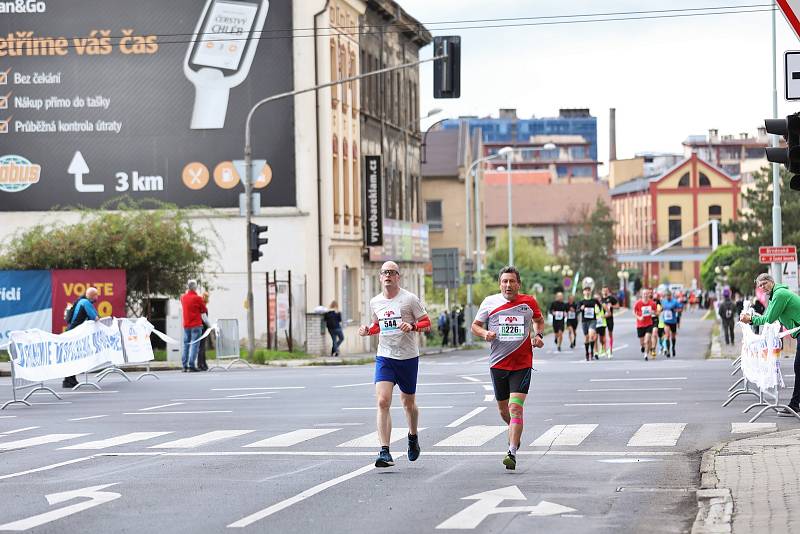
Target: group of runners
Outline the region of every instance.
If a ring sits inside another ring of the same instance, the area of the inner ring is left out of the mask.
[[[611,358],[613,353],[614,310],[620,306],[617,298],[613,296],[608,286],[603,286],[600,293],[593,293],[591,284],[584,284],[581,299],[577,300],[570,294],[566,302],[562,292],[558,292],[550,306],[549,312],[552,317],[552,325],[554,333],[554,342],[558,352],[562,351],[563,338],[565,330],[569,337],[569,348],[574,348],[577,343],[579,318],[584,337],[584,345],[586,360],[590,361],[604,357]]]
[[[381,448],[374,465],[379,469],[395,465],[390,449],[392,423],[390,413],[394,385],[398,386],[408,425],[407,456],[409,461],[416,461],[421,453],[418,431],[419,410],[416,404],[416,393],[419,358],[419,341],[416,333],[430,330],[431,322],[419,297],[400,287],[400,270],[396,262],[385,262],[380,271],[382,292],[370,300],[372,324],[359,327],[360,336],[379,335],[374,375],[377,409],[377,433]],[[506,266],[500,271],[498,281],[500,292],[484,298],[471,328],[472,333],[489,343],[490,375],[500,417],[508,427],[508,450],[501,461],[507,470],[516,470],[518,451],[524,426],[524,404],[530,388],[533,360],[533,349],[543,347],[545,319],[535,297],[520,293],[521,281],[519,272],[514,266]],[[587,362],[606,354],[610,358],[613,348],[614,310],[620,304],[607,287],[602,287],[600,294],[593,294],[592,283],[586,283],[582,290],[582,298],[576,300],[572,295],[565,302],[562,293],[558,293],[549,310],[553,318],[556,345],[560,351],[565,329],[569,334],[570,348],[577,344],[579,318],[582,327]],[[645,359],[655,358],[657,343],[664,339],[663,352],[668,356],[675,357],[675,343],[682,303],[668,291],[658,300],[654,300],[651,289],[642,289],[641,298],[634,304],[637,331]]]

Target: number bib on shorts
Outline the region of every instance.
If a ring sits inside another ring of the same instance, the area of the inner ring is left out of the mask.
[[[525,330],[524,317],[517,315],[508,315],[506,316],[501,316],[499,322],[498,339],[501,341],[520,341],[524,339],[525,335]]]
[[[379,323],[381,334],[388,335],[401,334],[400,325],[402,321],[400,307],[389,307],[380,315],[382,315],[379,319]]]

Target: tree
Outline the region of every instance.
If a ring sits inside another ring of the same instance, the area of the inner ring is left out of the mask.
[[[187,212],[168,205],[152,210],[141,210],[124,204],[118,211],[88,210],[83,212],[80,222],[65,226],[50,226],[38,225],[14,236],[0,257],[0,269],[126,269],[128,311],[137,316],[149,311],[149,299],[153,296],[177,297],[182,293],[187,279],[200,276],[209,252],[209,241],[192,227]]]
[[[732,266],[736,260],[742,253],[742,249],[734,244],[725,244],[720,246],[715,250],[705,259],[701,265],[700,274],[703,287],[711,291],[715,290],[718,275],[717,270]],[[734,289],[738,291],[738,286],[734,285]]]
[[[612,285],[616,283],[617,277],[617,268],[614,244],[615,238],[614,227],[615,223],[609,206],[599,198],[593,210],[586,207],[578,213],[577,219],[573,223],[573,229],[576,233],[570,236],[566,249],[569,264],[576,273],[580,272],[581,277],[589,276],[594,278],[596,286],[605,284]]]
[[[754,278],[760,273],[768,271],[768,266],[758,263],[758,247],[773,244],[772,231],[772,182],[770,169],[766,167],[755,174],[754,186],[742,194],[744,209],[738,210],[738,219],[722,225],[722,231],[734,233],[734,244],[739,248],[728,272],[728,279],[732,285],[746,291],[752,290]],[[792,176],[786,169],[781,169],[781,181],[782,239],[784,243],[795,244],[800,240],[800,195],[788,187]]]

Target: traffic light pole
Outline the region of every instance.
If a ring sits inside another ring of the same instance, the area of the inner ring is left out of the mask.
[[[778,163],[772,163],[773,196],[772,220],[773,236],[773,246],[782,246],[782,228],[781,197],[781,188],[780,169]],[[778,119],[777,75],[776,32],[776,17],[775,10],[772,10],[772,60],[773,74],[772,78],[773,84],[773,118]],[[773,262],[772,267],[773,277],[776,283],[782,283],[782,271],[781,264]],[[771,146],[776,148],[779,144],[778,135],[771,135]]]
[[[245,203],[247,243],[246,251],[247,275],[247,310],[248,350],[249,358],[252,359],[255,349],[254,307],[252,269],[250,254],[251,246],[250,224],[252,220],[252,162],[251,125],[254,114],[261,106],[274,101],[325,88],[339,85],[376,75],[417,66],[421,64],[447,58],[447,54],[385,68],[323,84],[299,90],[282,93],[265,98],[257,102],[249,111],[246,119],[245,132],[244,159],[245,165]]]

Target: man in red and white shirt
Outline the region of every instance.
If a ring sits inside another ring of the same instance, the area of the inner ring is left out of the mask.
[[[654,320],[657,316],[657,304],[652,298],[652,290],[644,287],[641,291],[641,297],[634,305],[633,309],[636,320],[637,335],[640,341],[641,351],[646,361],[651,352],[655,360],[655,352],[657,335],[653,335]]]
[[[514,266],[507,266],[500,271],[499,283],[501,292],[485,298],[471,327],[472,333],[491,343],[490,351],[491,375],[499,411],[502,418],[509,426],[509,450],[503,462],[507,469],[516,469],[516,452],[520,446],[523,427],[523,406],[529,390],[532,369],[533,347],[540,348],[544,345],[542,340],[545,322],[536,299],[532,296],[519,293],[521,283],[519,271]]]

